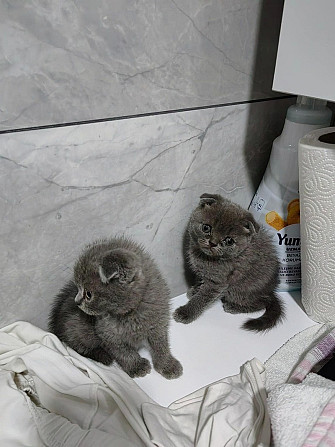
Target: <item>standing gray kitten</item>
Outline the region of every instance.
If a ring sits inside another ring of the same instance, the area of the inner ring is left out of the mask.
[[[190,323],[200,316],[202,312],[218,299],[222,300],[224,311],[232,313],[248,313],[265,309],[265,313],[257,319],[249,319],[243,324],[243,328],[254,331],[263,331],[274,327],[284,316],[283,306],[275,291],[279,281],[278,260],[270,238],[264,229],[257,224],[250,213],[236,204],[218,195],[202,194],[199,206],[192,213],[187,228],[189,240],[187,251],[187,260],[198,281],[195,285],[188,290],[189,302],[175,311],[174,317],[177,322]]]
[[[108,365],[115,359],[122,369],[132,377],[144,376],[152,370],[149,361],[139,355],[138,349],[147,341],[151,351],[154,368],[167,379],[178,378],[182,373],[182,365],[172,355],[169,348],[168,333],[170,319],[169,292],[167,285],[151,257],[136,242],[123,238],[114,238],[109,240],[98,241],[88,246],[79,258],[74,267],[74,278],[60,292],[56,297],[50,314],[49,323],[50,331],[54,333],[63,341],[79,353],[83,355]]]

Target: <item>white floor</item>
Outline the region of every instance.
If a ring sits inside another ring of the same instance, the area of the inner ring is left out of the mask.
[[[308,318],[299,305],[300,294],[296,292],[289,293],[285,292],[280,294],[285,302],[287,315],[285,321],[277,327],[265,334],[255,334],[244,330],[239,327],[247,318],[260,316],[262,312],[255,314],[244,314],[234,315],[223,312],[221,302],[218,302],[193,323],[186,325],[172,321],[170,332],[171,347],[172,353],[183,363],[184,373],[180,378],[170,381],[164,378],[154,370],[144,378],[136,379],[137,384],[154,400],[161,405],[166,406],[178,399],[202,387],[225,377],[239,373],[240,366],[249,360],[255,357],[264,362],[291,337],[297,333],[317,323]],[[173,310],[188,301],[185,294],[173,299]],[[145,352],[141,353],[146,356]]]

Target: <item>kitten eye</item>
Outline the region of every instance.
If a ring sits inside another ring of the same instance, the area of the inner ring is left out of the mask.
[[[92,293],[90,291],[86,290],[85,291],[85,297],[87,300],[91,300],[92,298]]]
[[[223,242],[225,242],[223,243],[227,246],[231,246],[235,244],[235,243],[234,239],[230,237],[226,237]]]
[[[206,234],[210,234],[212,229],[211,225],[207,224],[203,224],[202,227],[202,231]]]

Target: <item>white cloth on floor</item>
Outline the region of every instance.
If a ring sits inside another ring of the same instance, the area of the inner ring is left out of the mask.
[[[269,446],[270,426],[266,408],[265,379],[265,368],[256,358],[242,366],[241,373],[209,385],[175,402],[166,409],[151,400],[131,378],[116,366],[108,367],[83,357],[61,343],[57,337],[26,322],[16,322],[0,330],[0,445],[8,447],[48,446],[53,447],[90,447],[94,446],[133,447],[149,446],[172,447]]]

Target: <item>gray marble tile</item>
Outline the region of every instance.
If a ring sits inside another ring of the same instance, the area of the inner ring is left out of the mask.
[[[265,167],[273,138],[280,133],[285,111],[290,102],[285,99],[250,105],[243,105],[77,126],[6,134],[0,135],[0,248],[2,255],[0,259],[1,284],[0,297],[1,307],[0,326],[22,318],[44,327],[52,298],[71,275],[73,263],[85,244],[98,238],[125,234],[144,244],[156,260],[168,282],[174,297],[186,290],[183,267],[182,240],[188,217],[203,192],[220,193],[247,207]]]
[[[148,0],[144,1],[122,0],[88,0],[57,2],[51,0],[11,1],[0,0],[0,129],[9,129],[120,116],[133,115],[165,110],[172,110],[242,101],[274,95],[271,88],[282,10],[282,0],[268,0],[264,2],[257,0]]]

